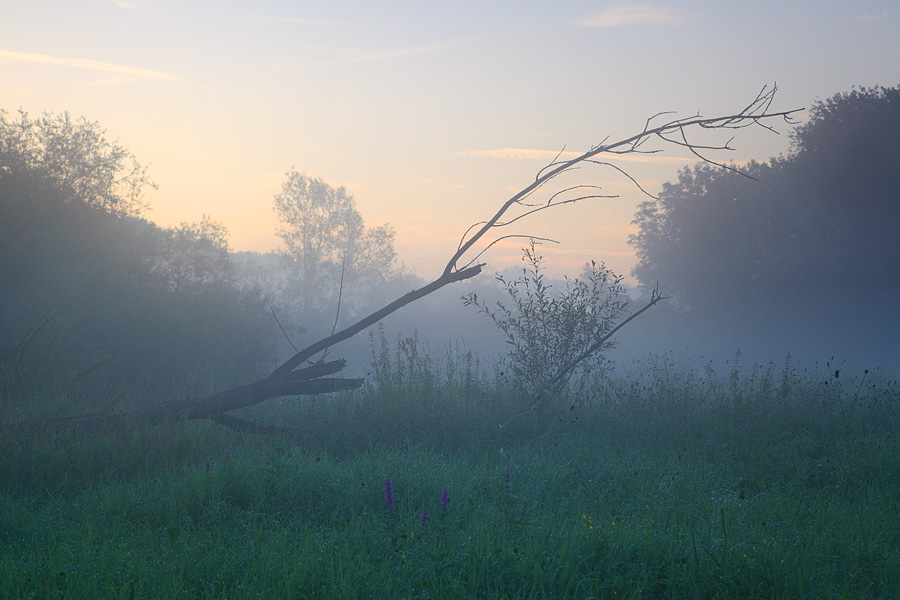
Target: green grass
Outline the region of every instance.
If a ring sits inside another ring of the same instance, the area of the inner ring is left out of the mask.
[[[418,358],[402,368],[388,360],[375,383],[359,393],[326,398],[273,402],[250,411],[255,417],[306,428],[299,438],[242,436],[205,422],[92,434],[15,428],[23,403],[7,398],[0,454],[0,598],[256,597],[315,598],[846,598],[900,597],[900,452],[897,384],[868,375],[865,379],[766,366],[720,376],[708,370],[693,372],[662,356],[595,384],[554,406],[522,418],[512,388],[500,378],[475,377],[472,362]],[[391,477],[397,502],[394,511],[385,505],[384,478]],[[440,496],[449,490],[449,510],[441,510]]]

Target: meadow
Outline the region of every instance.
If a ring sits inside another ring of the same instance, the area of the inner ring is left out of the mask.
[[[27,396],[0,396],[0,598],[851,598],[900,596],[900,383],[879,373],[850,373],[831,363],[800,369],[789,358],[778,364],[693,367],[672,354],[651,356],[600,374],[565,396],[530,411],[507,376],[466,354],[425,355],[414,340],[376,346],[365,388],[352,393],[272,401],[245,411],[243,417],[294,428],[296,434],[270,437],[236,433],[209,422],[99,431],[54,431],[28,425],[42,416],[88,412],[107,404],[112,391],[96,390],[75,402],[49,387]]]

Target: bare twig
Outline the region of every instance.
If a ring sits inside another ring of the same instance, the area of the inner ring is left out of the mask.
[[[335,333],[339,319],[341,306],[345,272],[346,260],[346,256],[345,253],[342,257],[341,274],[340,279],[335,317],[332,330],[331,335]],[[323,352],[323,356],[319,359],[322,361],[327,357],[328,351],[327,347]]]
[[[439,289],[451,283],[471,278],[480,273],[484,265],[478,264],[461,270],[443,274],[435,280],[419,289],[410,292],[354,324],[328,337],[313,344],[292,357],[280,366],[266,380],[277,380],[283,378],[295,368],[312,356],[328,347],[353,336],[371,326],[402,307]]]
[[[511,234],[509,235],[502,236],[493,240],[472,259],[473,261],[478,260],[478,258],[499,242],[506,239],[520,239],[524,238],[536,241],[551,242],[549,243],[559,244],[558,240],[520,234]]]
[[[287,334],[284,328],[281,324],[275,312],[274,308],[270,308],[271,311],[275,320],[281,331],[284,337],[295,351],[295,352],[299,352],[298,348],[294,344]]]
[[[572,159],[563,161],[556,159],[539,171],[534,181],[528,186],[507,200],[493,216],[482,224],[472,236],[468,237],[474,226],[468,229],[454,254],[447,263],[444,270],[445,274],[452,272],[471,248],[492,229],[496,227],[503,217],[512,207],[559,175],[577,168],[581,163],[590,164],[594,157],[602,153],[621,154],[637,153],[642,145],[654,138],[670,144],[686,148],[700,160],[747,175],[735,167],[729,166],[707,157],[702,151],[731,150],[730,139],[723,145],[702,145],[689,141],[687,131],[695,128],[719,130],[738,129],[756,125],[772,130],[764,121],[779,118],[792,123],[791,116],[803,109],[774,112],[769,112],[777,88],[774,84],[770,89],[765,85],[755,99],[738,113],[720,117],[704,118],[698,114],[690,118],[674,119],[654,127],[650,126],[657,118],[672,113],[668,112],[658,113],[646,121],[644,128],[640,133],[616,142],[609,143],[605,140],[584,153]],[[608,164],[603,161],[597,161],[593,164]]]
[[[683,119],[674,119],[657,126],[652,126],[656,119],[672,113],[659,113],[648,119],[640,133],[610,144],[607,138],[584,153],[570,160],[560,160],[564,149],[547,165],[540,170],[532,183],[510,198],[488,220],[475,223],[467,229],[439,277],[417,290],[413,290],[343,330],[337,332],[337,315],[331,335],[299,351],[288,338],[296,353],[264,379],[205,397],[174,401],[124,414],[82,416],[51,421],[55,425],[95,426],[117,424],[133,420],[145,424],[172,422],[181,419],[210,419],[241,431],[276,432],[284,429],[251,424],[224,413],[253,405],[272,397],[323,393],[359,388],[364,381],[360,379],[319,379],[343,369],[343,361],[320,362],[302,370],[297,368],[320,352],[355,335],[403,307],[447,285],[474,277],[483,271],[484,263],[474,264],[486,250],[501,240],[519,236],[512,234],[495,239],[473,258],[465,259],[471,248],[493,229],[506,226],[546,209],[589,199],[616,197],[592,193],[559,200],[562,195],[578,190],[599,188],[588,185],[574,185],[554,194],[546,204],[526,203],[526,199],[556,177],[586,165],[610,166],[629,178],[643,193],[650,195],[623,169],[595,157],[603,153],[615,155],[655,153],[659,150],[643,150],[643,145],[653,138],[687,149],[701,160],[732,170],[738,170],[707,158],[706,152],[731,149],[729,140],[723,145],[700,145],[688,139],[688,130],[697,128],[718,130],[737,129],[757,125],[772,131],[766,121],[779,116],[790,123],[790,117],[799,110],[769,112],[777,86],[763,88],[754,100],[741,111],[724,117],[704,118],[699,115]],[[625,325],[664,298],[655,290],[648,304],[626,319],[572,361],[576,365],[597,350]],[[527,208],[524,213],[504,220],[507,213],[515,204]],[[545,390],[560,385],[562,379],[549,381]],[[284,328],[278,324],[287,339]]]

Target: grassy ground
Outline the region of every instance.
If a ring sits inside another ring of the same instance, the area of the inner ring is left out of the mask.
[[[500,377],[482,377],[470,357],[424,358],[409,348],[374,365],[370,385],[359,393],[294,402],[273,402],[247,412],[254,417],[306,429],[298,438],[241,436],[206,422],[92,434],[24,431],[15,425],[43,399],[5,399],[0,454],[0,598],[150,597],[435,598],[850,598],[900,596],[900,448],[898,437],[900,385],[872,375],[836,378],[833,371],[799,373],[788,364],[720,373],[683,368],[670,357],[654,357],[605,379],[543,411],[522,416],[511,387]],[[386,501],[385,479],[391,479],[393,508]]]

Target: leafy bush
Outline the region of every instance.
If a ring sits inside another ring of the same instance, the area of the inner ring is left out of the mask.
[[[523,259],[527,264],[519,278],[510,281],[500,274],[495,277],[505,288],[511,303],[497,302],[494,310],[488,302],[479,300],[474,291],[464,297],[464,302],[489,317],[506,336],[509,347],[506,363],[527,397],[538,404],[544,404],[567,386],[575,376],[577,380],[604,365],[604,352],[613,347],[613,341],[606,341],[596,348],[596,344],[608,336],[628,309],[621,278],[601,264],[593,262],[585,267],[583,278],[566,279],[564,288],[556,294],[553,285],[546,282],[542,267],[543,257],[538,253],[533,239],[528,248],[523,249]]]

